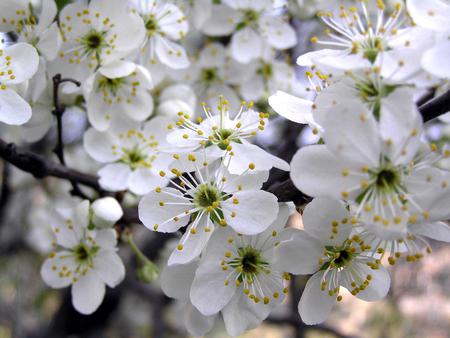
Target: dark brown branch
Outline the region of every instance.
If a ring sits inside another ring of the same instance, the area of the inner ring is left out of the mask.
[[[75,182],[91,188],[101,193],[103,192],[98,182],[98,178],[95,176],[83,173],[60,164],[58,164],[48,160],[42,156],[30,152],[17,150],[15,145],[11,143],[7,143],[0,139],[0,157],[22,170],[31,174],[36,178],[40,179],[51,176]]]
[[[424,122],[429,121],[437,117],[450,111],[450,90],[443,94],[425,103],[418,108],[423,118]]]

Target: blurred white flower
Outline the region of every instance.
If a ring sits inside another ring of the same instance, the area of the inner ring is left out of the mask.
[[[111,287],[117,286],[123,279],[125,275],[124,265],[116,252],[117,247],[116,233],[114,229],[97,229],[92,220],[89,201],[84,201],[73,208],[59,211],[51,221],[58,249],[50,254],[42,266],[41,275],[46,284],[54,288],[63,288],[71,285],[72,301],[73,305],[78,312],[85,314],[92,314],[100,305],[105,295],[105,284]],[[119,219],[115,219],[109,226],[113,224]]]

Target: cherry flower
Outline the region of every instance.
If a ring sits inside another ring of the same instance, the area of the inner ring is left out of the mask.
[[[400,61],[405,62],[401,57],[403,50],[409,55],[410,44],[398,45],[397,41],[410,32],[410,27],[403,28],[404,18],[404,7],[399,1],[390,15],[386,13],[384,1],[377,1],[378,10],[374,21],[371,17],[365,2],[360,2],[360,10],[353,6],[347,9],[342,6],[337,13],[319,11],[317,16],[330,28],[324,33],[331,39],[327,40],[312,36],[311,41],[318,44],[332,47],[332,49],[324,49],[307,53],[298,58],[297,63],[302,66],[311,66],[311,63],[337,70],[345,70],[369,67],[377,62],[387,63],[392,62],[396,64]],[[384,59],[383,59],[378,55],[383,55]]]
[[[116,121],[107,132],[100,132],[94,129],[88,130],[84,136],[84,146],[88,154],[97,161],[107,164],[97,172],[100,178],[99,183],[105,189],[111,191],[120,191],[129,189],[133,193],[140,195],[145,194],[159,186],[164,186],[168,181],[159,175],[160,170],[167,170],[168,166],[173,160],[172,156],[162,152],[167,145],[166,141],[167,129],[160,127],[172,122],[166,117],[156,117],[141,125],[137,123]]]
[[[95,129],[100,131],[104,131],[108,129],[113,121],[125,117],[134,121],[142,121],[148,118],[153,112],[153,99],[149,91],[153,86],[149,72],[143,67],[130,62],[120,61],[116,61],[101,67],[89,78],[84,82],[84,94],[86,99],[88,116],[89,120]]]
[[[33,2],[25,0],[21,1],[11,0],[5,0],[0,3],[0,30],[5,31],[10,31],[14,32],[18,35],[17,42],[25,42],[33,45],[46,60],[54,60],[57,56],[62,41],[58,25],[54,20],[57,14],[57,7],[54,0],[43,0],[39,13]]]
[[[357,235],[351,235],[354,219],[342,203],[336,200],[325,198],[316,198],[306,206],[303,215],[304,231],[299,230],[292,234],[291,238],[281,243],[279,247],[275,250],[276,260],[280,264],[280,268],[294,274],[312,274],[306,285],[298,306],[300,316],[305,323],[311,325],[325,321],[335,303],[342,300],[341,287],[346,288],[353,295],[365,301],[373,301],[381,299],[387,294],[390,284],[390,277],[386,270],[377,259],[368,254],[369,246]]]
[[[177,42],[187,34],[189,26],[185,16],[177,6],[173,4],[155,0],[130,0],[132,6],[142,18],[145,26],[146,33],[146,37],[143,44],[140,48],[140,54],[138,58],[141,64],[145,66],[149,63],[154,63],[158,60],[169,67],[175,69],[187,68],[190,64],[185,49]]]
[[[229,228],[219,229],[214,232],[200,261],[190,292],[190,299],[193,305],[205,316],[211,316],[221,311],[228,334],[234,337],[241,335],[244,331],[258,326],[283,299],[288,290],[282,280],[290,278],[284,272],[288,264],[281,268],[274,257],[274,251],[277,245],[284,235],[283,229],[289,216],[289,208],[281,203],[278,215],[271,225],[263,232],[253,236],[239,234]]]
[[[188,69],[180,71],[173,71],[170,76],[177,81],[189,83],[195,91],[197,97],[201,98],[210,105],[214,106],[218,105],[217,98],[220,95],[226,96],[232,108],[238,107],[240,102],[239,98],[234,87],[249,79],[251,75],[252,69],[235,61],[229,57],[225,46],[217,42],[207,44],[201,49],[197,58],[194,59],[192,65]]]
[[[206,245],[216,226],[229,226],[242,234],[256,234],[262,232],[269,226],[276,216],[278,209],[277,199],[273,194],[259,190],[268,177],[267,172],[251,172],[251,168],[240,175],[233,175],[229,173],[225,164],[220,160],[210,165],[206,159],[199,154],[188,153],[184,155],[174,154],[175,161],[171,166],[171,171],[179,181],[170,180],[175,187],[158,188],[143,197],[139,204],[139,217],[143,224],[151,230],[161,232],[174,232],[189,224],[177,247],[169,259],[169,265],[186,263],[198,256]],[[161,172],[161,176],[166,176],[166,172]],[[195,176],[189,173],[195,171]]]
[[[72,208],[56,212],[52,221],[52,227],[56,237],[57,249],[49,254],[41,269],[41,275],[46,284],[54,288],[62,288],[71,286],[72,300],[73,305],[78,312],[85,314],[92,314],[100,305],[105,295],[105,284],[111,287],[117,286],[123,279],[125,275],[124,265],[116,252],[116,232],[111,227],[122,215],[120,211],[114,219],[110,219],[109,228],[97,228],[91,216],[89,201],[84,201]],[[120,208],[116,201],[115,208]]]
[[[229,162],[227,166],[231,174],[241,174],[247,170],[250,164],[252,164],[252,170],[261,171],[269,170],[273,167],[288,171],[290,166],[284,161],[272,155],[255,145],[250,143],[246,139],[253,137],[260,131],[264,130],[268,123],[268,115],[264,113],[258,113],[252,109],[254,104],[243,102],[238,113],[231,119],[228,102],[220,97],[220,102],[218,108],[218,114],[213,115],[211,109],[204,104],[203,109],[206,116],[205,120],[198,119],[199,123],[192,122],[189,115],[180,113],[180,118],[176,125],[180,127],[168,135],[168,142],[185,152],[195,151],[204,148],[209,156],[214,158],[229,157]],[[174,128],[172,123],[168,128]]]
[[[265,47],[261,56],[254,64],[254,70],[251,78],[250,78],[241,85],[241,93],[244,99],[248,100],[257,101],[267,99],[268,95],[275,93],[278,90],[282,90],[289,93],[297,93],[300,89],[300,84],[296,76],[294,68],[287,62],[283,60],[279,60],[275,58],[276,54],[273,48]]]
[[[145,29],[141,18],[136,13],[131,13],[127,7],[127,1],[117,0],[91,0],[88,6],[82,3],[72,3],[65,6],[60,13],[60,26],[63,37],[63,44],[59,56],[66,64],[70,64],[73,72],[77,70],[79,80],[83,80],[100,66],[104,66],[109,62],[118,60],[135,51],[143,41],[145,33]]]
[[[248,63],[252,60],[261,56],[263,52],[264,42],[276,49],[286,49],[294,46],[297,41],[295,33],[292,27],[273,11],[273,4],[271,0],[255,1],[245,1],[227,0],[222,2],[232,9],[222,8],[212,14],[210,20],[207,21],[202,28],[205,33],[211,35],[228,35],[235,31],[231,39],[231,53],[234,59],[242,63]]]
[[[436,153],[436,146],[431,146],[431,149],[423,149],[420,141],[421,125],[411,127],[410,123],[401,123],[393,119],[385,126],[386,134],[382,133],[372,112],[364,104],[355,102],[351,105],[336,106],[333,114],[329,114],[323,122],[325,145],[315,145],[301,148],[293,158],[291,177],[297,187],[310,196],[325,196],[349,200],[357,215],[361,217],[363,222],[371,224],[379,237],[392,239],[405,234],[406,226],[411,219],[427,218],[429,214],[424,203],[438,193],[448,191],[448,174],[436,168],[435,164],[441,156]]]
[[[0,121],[7,124],[14,125],[21,125],[27,122],[32,117],[32,110],[30,106],[16,91],[14,86],[21,84],[32,78],[38,69],[39,61],[39,57],[35,48],[28,44],[24,43],[18,43],[14,45],[0,49]]]

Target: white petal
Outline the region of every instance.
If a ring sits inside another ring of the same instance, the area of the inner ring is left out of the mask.
[[[236,337],[242,335],[247,330],[255,328],[260,325],[263,320],[268,316],[273,306],[262,304],[262,302],[256,304],[246,296],[245,296],[240,289],[234,296],[226,307],[222,311],[224,321],[227,332],[231,337]]]
[[[99,182],[102,188],[109,191],[117,191],[126,190],[128,187],[129,178],[131,171],[127,164],[119,163],[115,163],[113,164],[109,164],[104,167],[98,171],[98,175],[100,178]]]
[[[443,222],[434,222],[436,223],[422,224],[418,224],[410,225],[408,229],[412,234],[425,236],[432,239],[445,242],[450,242],[450,229],[449,225]]]
[[[438,31],[449,31],[448,23],[448,19],[450,16],[450,6],[445,1],[439,0],[407,0],[407,6],[408,12],[411,16],[416,24],[423,27],[433,30]]]
[[[276,197],[272,194],[267,192],[257,190],[259,191],[245,191],[236,193],[229,199],[221,203],[224,210],[224,217],[228,225],[230,225],[233,229],[239,233],[248,235],[261,233],[270,226],[277,216],[279,208]],[[236,204],[232,201],[239,202]]]
[[[318,263],[319,258],[323,255],[324,246],[318,240],[310,236],[305,231],[295,230],[289,240],[283,241],[276,247],[274,253],[275,257],[274,266],[276,266],[278,270],[289,272],[295,274],[311,274],[317,271],[320,267]]]
[[[308,124],[313,122],[312,109],[313,103],[312,101],[299,98],[281,91],[277,91],[274,95],[270,96],[268,100],[270,106],[280,115],[294,122],[304,124]]]
[[[15,78],[12,80],[8,79],[7,81],[8,83],[17,84],[21,83],[32,78],[33,75],[37,72],[39,64],[39,56],[35,48],[28,44],[24,43],[18,43],[4,49],[4,55],[11,57],[11,64],[8,68],[12,71]]]
[[[337,200],[323,197],[316,198],[305,207],[303,215],[303,220],[305,231],[310,235],[316,238],[326,245],[333,245],[340,246],[348,237],[352,229],[350,220],[351,216],[344,204]],[[336,234],[331,231],[334,229],[338,231]]]
[[[322,196],[327,197],[342,198],[341,194],[348,188],[359,184],[359,178],[351,175],[344,177],[342,174],[343,170],[351,170],[360,171],[362,167],[351,167],[347,161],[341,160],[335,156],[327,149],[325,145],[311,145],[299,149],[291,161],[291,178],[296,187],[303,192],[311,196]]]
[[[167,203],[183,203],[187,200],[183,199],[183,194],[178,190],[171,188],[162,188],[166,191],[173,195],[169,195],[162,192],[160,193],[153,191],[143,197],[139,204],[139,217],[143,224],[152,231],[156,230],[154,225],[157,225],[157,231],[162,232],[174,232],[183,226],[185,226],[189,220],[189,217],[182,217],[184,211],[192,208],[192,206],[182,205],[176,205],[164,204]],[[172,220],[176,216],[180,217],[178,221]],[[161,206],[160,202],[165,203]]]
[[[322,125],[325,131],[324,138],[327,146],[336,156],[340,156],[354,162],[371,167],[378,165],[380,153],[380,138],[378,132],[378,127],[372,113],[361,103],[355,101],[351,106],[344,105],[335,107],[335,111],[327,116]]]
[[[254,59],[258,57],[262,54],[263,42],[260,35],[256,31],[250,27],[246,27],[234,33],[231,39],[231,51],[233,58],[239,62],[243,63],[247,63]]]
[[[297,41],[295,30],[286,22],[282,18],[268,15],[263,17],[259,21],[259,26],[262,31],[262,35],[266,38],[267,43],[276,49],[280,49],[281,50],[293,47]]]
[[[195,278],[190,291],[190,298],[193,305],[204,315],[212,315],[223,309],[229,302],[236,290],[236,284],[231,282],[225,285],[225,281],[229,272],[223,270],[219,262],[221,261],[204,259],[201,263],[195,274]]]
[[[60,275],[63,266],[70,270],[74,270],[76,268],[77,264],[74,259],[70,252],[66,251],[62,251],[57,254],[54,258],[47,258],[43,264],[40,271],[43,281],[49,286],[53,288],[63,288],[68,286],[72,284],[72,280],[73,276]]]
[[[365,276],[369,274],[372,276],[372,279],[367,287],[356,295],[358,298],[367,301],[377,301],[385,297],[389,290],[391,281],[389,274],[384,266],[380,266],[378,269],[374,270],[370,268],[364,263],[360,263],[357,269],[360,275]]]
[[[226,181],[223,186],[223,190],[228,192],[232,192],[240,190],[247,190],[254,189],[258,190],[262,188],[262,186],[267,180],[269,176],[269,171],[258,171],[256,172],[251,172],[244,175],[238,175],[224,174]]]
[[[119,60],[110,63],[106,65],[99,68],[98,72],[104,76],[110,79],[125,77],[129,76],[130,74],[136,70],[136,65],[135,63],[126,61]]]
[[[120,257],[114,251],[106,250],[100,250],[95,257],[93,261],[95,271],[103,282],[110,287],[115,287],[124,279],[125,275],[125,268],[123,263]]]
[[[274,167],[288,172],[290,168],[288,163],[281,159],[269,153],[255,145],[245,141],[241,143],[231,143],[234,154],[228,168],[231,174],[239,175],[248,169],[251,163],[255,165],[255,171],[267,171]]]
[[[180,242],[183,246],[182,250],[175,248],[170,257],[167,265],[181,264],[185,264],[191,261],[199,256],[207,244],[210,238],[214,228],[210,223],[210,221],[207,221],[208,215],[203,215],[198,224],[196,228],[197,232],[194,234],[190,233],[191,227],[189,227],[181,238]],[[206,227],[209,231],[204,231]]]
[[[116,145],[117,147],[117,142],[116,138],[111,135],[111,133],[105,132],[99,132],[91,127],[84,135],[83,140],[84,147],[89,156],[90,156],[97,161],[104,163],[113,162],[120,158],[120,155],[114,151],[113,146]]]
[[[158,187],[167,185],[168,180],[156,174],[149,169],[140,168],[133,171],[130,176],[129,183],[129,188],[132,193],[139,195],[143,195],[148,193]]]
[[[439,78],[450,78],[450,61],[448,56],[450,48],[450,42],[446,41],[438,44],[425,52],[421,61],[422,66],[426,71]],[[448,23],[448,17],[447,20]]]
[[[181,45],[164,38],[157,36],[155,43],[155,50],[158,57],[161,62],[174,69],[180,69],[187,68],[190,64],[186,51]]]
[[[165,266],[161,273],[160,278],[161,288],[165,295],[171,298],[179,300],[189,300],[189,291],[192,283],[194,279],[196,269],[198,264],[198,259],[187,264],[174,265],[170,266]]]
[[[106,228],[108,229],[103,229],[97,230],[94,232],[95,236],[95,242],[100,248],[108,250],[115,250],[117,245],[117,233],[115,229],[111,228]]]
[[[79,312],[87,315],[92,313],[98,309],[103,300],[105,292],[105,285],[103,281],[97,276],[96,272],[91,270],[84,276],[80,275],[78,281],[73,284],[71,289],[72,297],[72,303],[75,309]]]
[[[327,291],[321,291],[321,283],[323,275],[323,272],[318,272],[309,278],[304,290],[298,306],[299,313],[304,323],[308,325],[312,325],[321,323],[326,320],[336,302],[336,297],[332,296],[329,296]]]
[[[55,21],[50,27],[43,32],[36,46],[40,53],[44,56],[46,60],[52,61],[57,57],[62,41],[61,35],[58,26],[58,25]]]
[[[202,336],[211,331],[214,325],[215,320],[216,316],[215,315],[209,316],[205,316],[200,313],[189,301],[185,310],[185,324],[186,328],[191,335],[198,337]]]
[[[10,125],[21,125],[29,121],[32,115],[32,110],[29,104],[20,96],[14,91],[11,89],[8,88],[4,89],[0,89],[0,121]]]

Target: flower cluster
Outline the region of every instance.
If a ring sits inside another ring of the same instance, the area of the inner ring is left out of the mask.
[[[413,263],[432,251],[428,239],[450,242],[450,166],[450,149],[444,138],[429,140],[429,127],[418,108],[420,102],[449,91],[450,5],[446,0],[385,1],[380,0],[342,1],[203,0],[183,1],[149,0],[109,0],[69,1],[64,5],[54,0],[1,0],[0,5],[0,31],[4,32],[0,50],[0,111],[2,156],[13,164],[39,178],[52,175],[69,181],[74,198],[68,198],[67,185],[52,184],[46,195],[54,206],[31,210],[31,223],[49,223],[44,229],[30,231],[32,246],[48,253],[40,272],[45,283],[52,288],[71,287],[73,307],[82,314],[91,314],[102,304],[106,286],[115,287],[125,278],[125,265],[142,282],[153,282],[159,269],[132,241],[140,226],[139,238],[172,238],[176,242],[160,273],[161,290],[184,306],[184,325],[191,334],[201,336],[212,330],[217,317],[222,317],[229,335],[235,337],[259,325],[285,300],[292,275],[310,275],[297,308],[302,321],[310,325],[324,322],[335,304],[348,294],[369,302],[384,298],[390,287],[389,266],[403,259]],[[40,155],[10,160],[17,152],[2,139],[48,153],[50,142],[61,164],[33,165]],[[288,177],[309,204],[294,205],[299,199],[274,192],[274,186]],[[309,145],[299,148],[289,134],[291,126],[276,114],[302,126],[301,138],[309,135]],[[288,220],[301,209],[302,226]],[[127,244],[135,260],[117,252]],[[299,54],[296,68],[290,60]],[[441,117],[442,123],[450,123],[447,115]]]

